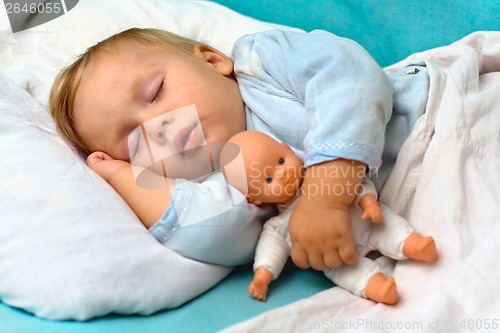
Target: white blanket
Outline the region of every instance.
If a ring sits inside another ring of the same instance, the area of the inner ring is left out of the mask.
[[[227,332],[382,332],[388,331],[433,332],[500,331],[500,266],[497,259],[500,254],[500,116],[500,32],[477,32],[451,45],[416,54],[386,70],[391,72],[410,64],[424,61],[429,69],[431,84],[426,113],[421,117],[402,149],[395,168],[381,194],[381,199],[409,220],[421,233],[434,236],[440,254],[436,263],[429,264],[412,261],[402,261],[395,263],[394,274],[401,300],[396,306],[387,306],[359,298],[339,288],[332,288],[312,297],[269,312],[229,328]]]

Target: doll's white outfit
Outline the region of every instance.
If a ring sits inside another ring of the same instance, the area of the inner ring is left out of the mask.
[[[344,265],[335,269],[328,269],[324,271],[325,275],[337,285],[349,291],[358,296],[365,297],[364,290],[369,279],[376,273],[383,273],[380,266],[374,261],[365,257],[370,251],[377,250],[383,254],[394,259],[400,260],[408,258],[403,254],[402,246],[405,240],[414,230],[408,222],[382,203],[378,202],[383,212],[383,222],[378,224],[373,223],[369,220],[361,220],[360,217],[362,213],[357,204],[364,195],[370,193],[377,195],[373,184],[366,176],[362,183],[364,191],[356,196],[356,205],[351,205],[350,214],[353,235],[357,253],[359,257],[356,263],[352,265]],[[278,206],[280,214],[268,220],[265,224],[257,245],[254,264],[254,271],[259,268],[264,268],[270,271],[275,279],[279,276],[291,252],[291,242],[288,230],[288,221],[298,200],[297,196],[290,204]]]

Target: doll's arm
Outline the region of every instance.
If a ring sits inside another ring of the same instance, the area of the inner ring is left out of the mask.
[[[139,186],[136,182],[133,174],[132,167],[128,162],[117,160],[102,152],[96,152],[89,155],[87,161],[88,165],[110,184],[132,209],[146,228],[150,228],[163,214],[170,204],[171,200],[170,192],[167,185],[160,189],[150,189]],[[161,176],[147,170],[143,172],[149,172],[151,177],[156,177],[158,182],[165,183],[165,179]]]
[[[252,297],[256,299],[264,302],[267,300],[268,288],[270,284],[273,279],[273,274],[267,269],[262,267],[255,270],[253,279],[250,284],[248,288],[248,292]]]
[[[288,206],[286,210],[268,220],[265,224],[259,238],[255,252],[254,271],[254,277],[247,290],[251,296],[261,301],[266,301],[268,292],[268,288],[272,280],[279,276],[290,254],[290,249],[286,239],[287,229],[284,227],[289,220],[292,206]]]
[[[292,214],[289,225],[289,229],[292,242],[292,258],[294,263],[301,268],[311,267],[317,270],[339,267],[342,263],[353,264],[357,258],[352,236],[348,208],[353,202],[355,195],[355,189],[362,181],[366,167],[363,163],[350,160],[338,159],[311,166],[307,170],[297,206]]]
[[[379,223],[383,221],[383,213],[381,208],[378,203],[378,195],[374,184],[366,175],[362,182],[361,187],[361,191],[356,191],[357,195],[355,201],[358,206],[363,212],[361,216],[362,219],[370,218],[373,223]]]
[[[363,214],[361,216],[362,219],[370,218],[373,223],[381,223],[383,220],[383,215],[382,210],[378,204],[376,196],[370,193],[365,195],[360,199],[358,203],[359,207],[363,210]]]

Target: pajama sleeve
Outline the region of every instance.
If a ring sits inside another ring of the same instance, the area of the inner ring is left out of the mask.
[[[393,86],[384,72],[364,49],[352,40],[340,37],[327,32],[318,30],[308,33],[274,30],[246,37],[238,44],[240,54],[247,63],[239,66],[244,73],[237,74],[255,82],[246,96],[248,104],[252,104],[252,92],[259,89],[268,95],[295,101],[302,104],[305,115],[306,124],[298,124],[307,129],[301,138],[304,152],[303,159],[306,167],[319,163],[340,158],[355,160],[366,163],[370,167],[380,167],[384,144],[385,129],[391,115],[392,109]],[[268,113],[275,113],[274,124],[267,120],[271,127],[280,128],[278,122],[289,122],[299,118],[278,106],[269,105]]]

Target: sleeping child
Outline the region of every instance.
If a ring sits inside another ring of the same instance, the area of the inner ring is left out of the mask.
[[[269,284],[279,276],[290,254],[291,246],[288,230],[288,221],[297,201],[297,195],[302,189],[304,171],[302,162],[288,145],[276,141],[265,133],[254,131],[241,132],[230,139],[221,154],[221,163],[223,172],[229,182],[245,194],[248,201],[257,205],[268,204],[278,204],[280,214],[267,220],[257,245],[254,264],[254,277],[248,289],[249,293],[258,300],[265,301],[267,297]],[[438,257],[433,237],[424,237],[415,231],[408,222],[382,203],[377,203],[376,192],[372,182],[366,176],[361,185],[350,190],[356,193],[355,205],[350,207],[350,214],[360,214],[362,219],[370,218],[372,223],[359,220],[353,215],[351,219],[354,239],[359,258],[355,264],[332,269],[325,269],[324,274],[336,284],[358,296],[386,304],[395,304],[398,300],[397,288],[394,279],[385,277],[381,269],[375,261],[364,257],[370,252],[376,250],[396,260],[411,259],[432,263]],[[322,171],[334,177],[337,170],[330,169]],[[244,159],[241,163],[235,156]]]
[[[172,144],[172,134],[177,136],[172,155],[186,156],[190,134],[203,137],[207,145],[224,142],[237,133],[247,130],[259,130],[287,143],[303,161],[307,172],[302,180],[310,188],[320,184],[341,190],[345,195],[330,195],[323,193],[300,193],[290,218],[289,229],[292,246],[291,255],[296,266],[321,270],[354,263],[357,255],[353,241],[348,210],[355,197],[346,187],[360,185],[364,177],[352,171],[360,168],[372,171],[373,181],[382,186],[402,143],[425,108],[428,91],[428,77],[425,67],[416,67],[388,76],[362,47],[351,40],[318,30],[309,33],[272,30],[242,37],[235,43],[231,58],[208,45],[167,32],[151,29],[128,29],[91,47],[57,77],[50,95],[50,109],[59,131],[88,160],[88,165],[108,182],[124,199],[142,222],[160,242],[167,245],[190,225],[188,241],[179,236],[181,247],[196,247],[189,255],[203,261],[232,265],[250,259],[260,231],[260,221],[268,212],[243,200],[235,203],[215,165],[209,178],[187,179],[182,166],[167,169],[159,163],[156,169],[144,165],[150,183],[165,184],[168,179],[185,179],[171,190],[169,186],[143,186],[136,181],[131,155],[140,150],[131,137],[138,136],[136,130],[148,121],[194,105],[200,126],[175,130],[174,121],[186,122],[181,115],[158,123],[157,144]],[[323,177],[319,171],[325,168],[341,169],[337,178]],[[217,226],[216,231],[207,236],[204,219],[210,227]],[[191,223],[192,212],[199,212],[196,224]],[[216,149],[208,160],[218,161]],[[198,248],[195,240],[205,240]],[[207,244],[213,244],[210,250],[203,248]],[[229,256],[219,261],[218,255]]]

